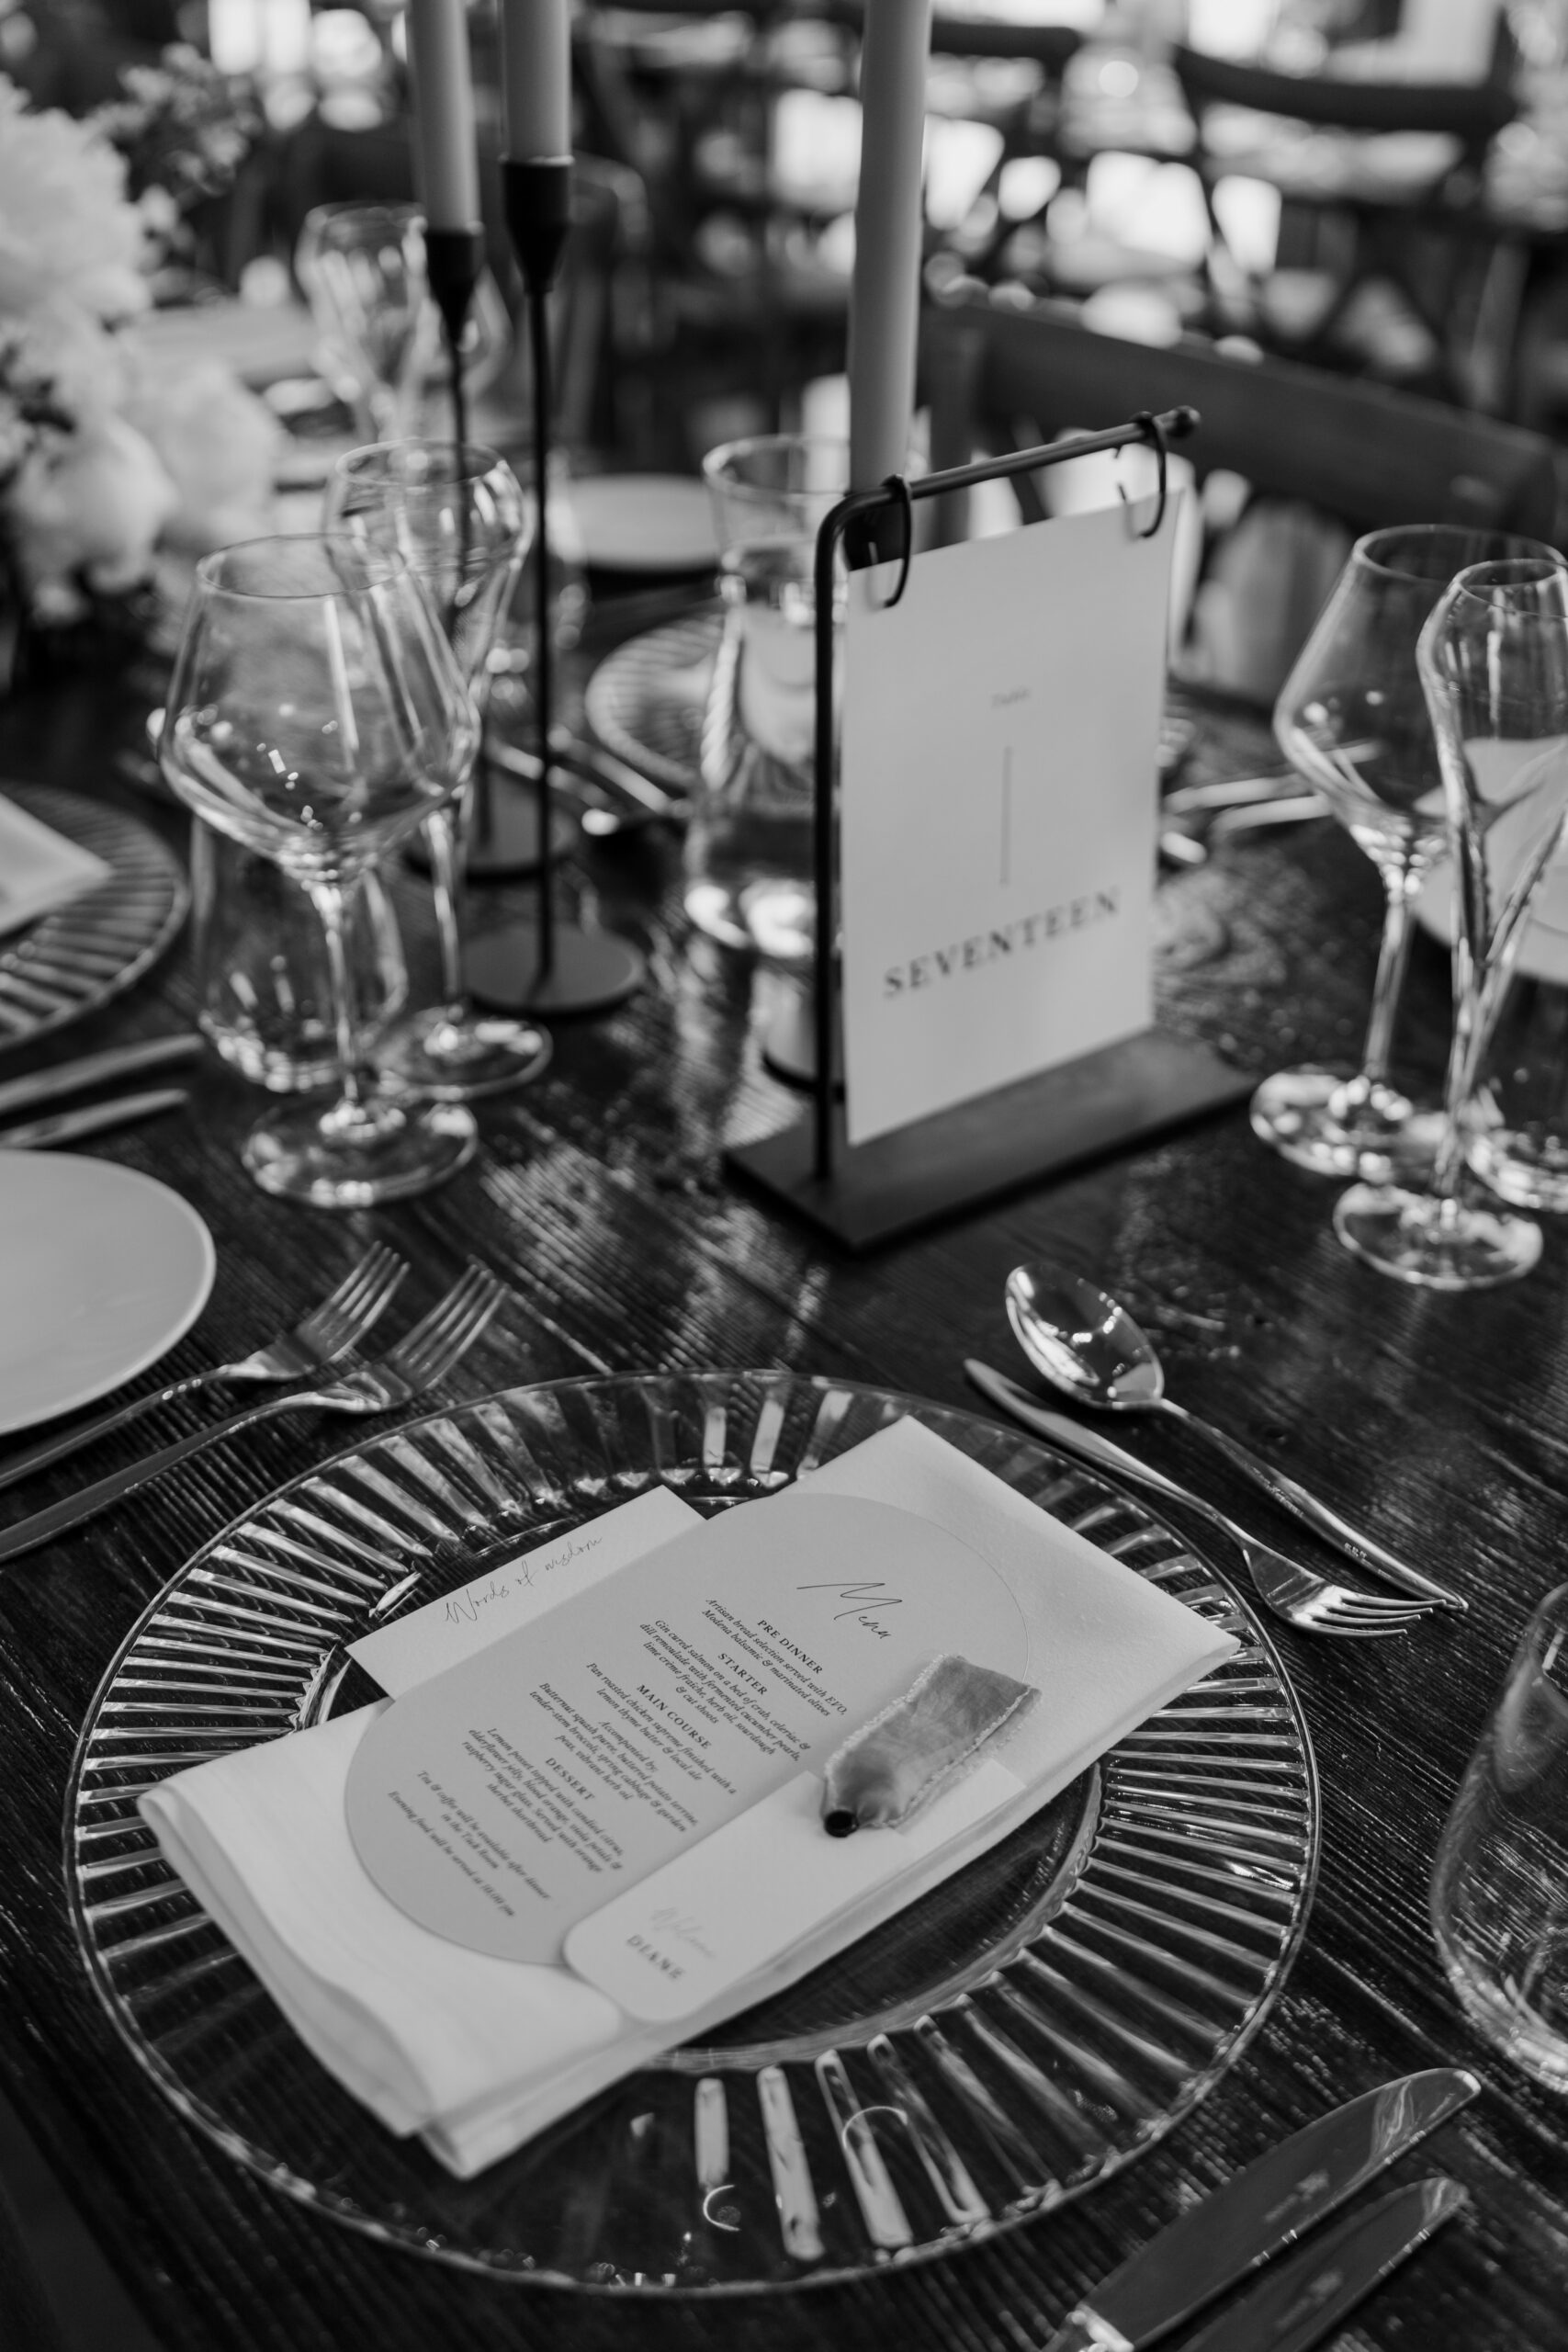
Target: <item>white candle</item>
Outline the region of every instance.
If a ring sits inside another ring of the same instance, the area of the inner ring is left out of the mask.
[[[412,85],[414,146],[421,196],[429,227],[439,232],[478,227],[480,218],[474,106],[464,0],[408,0],[409,55]]]
[[[869,488],[906,468],[914,400],[921,238],[921,164],[932,0],[866,0],[861,74],[863,123],[848,347],[851,401],[851,487]]]
[[[513,162],[555,160],[570,155],[570,37],[568,0],[502,0],[502,40],[506,154]]]

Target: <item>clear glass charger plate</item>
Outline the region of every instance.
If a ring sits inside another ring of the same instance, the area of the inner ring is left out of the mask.
[[[383,2241],[490,2275],[647,2293],[784,2289],[942,2253],[1080,2195],[1159,2139],[1206,2093],[1259,2026],[1301,1942],[1317,1863],[1318,1794],[1305,1723],[1267,1633],[1234,1588],[1138,1503],[1033,1441],[977,1417],[885,1390],[774,1373],[586,1379],[513,1389],[376,1437],[279,1491],[203,1547],[150,1606],[109,1668],[83,1728],[68,1800],[68,1885],[75,1934],[91,1981],[132,2055],[191,2125],[277,2188]],[[472,2182],[455,2181],[421,2145],[388,2134],[310,2056],[226,1939],[169,1871],[134,1807],[140,1791],[200,1759],[310,1724],[378,1695],[344,1654],[357,1635],[661,1481],[704,1514],[769,1494],[908,1412],[1036,1503],[1240,1638],[1228,1663],[1126,1739],[998,1848],[791,1990],[613,2088]]]
[[[6,780],[0,791],[28,814],[102,858],[112,868],[111,879],[0,941],[0,1049],[28,1043],[89,1014],[134,984],[174,941],[188,908],[189,888],[176,860],[143,823],[81,796],[51,786]]]

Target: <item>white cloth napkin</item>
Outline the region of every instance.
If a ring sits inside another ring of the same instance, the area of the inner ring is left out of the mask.
[[[0,937],[111,879],[111,868],[96,854],[70,841],[0,796]]]
[[[915,1422],[903,1420],[800,1482],[817,1492],[869,1497],[936,1521],[987,1557],[1011,1588],[1029,1630],[1029,1656],[1019,1670],[1043,1696],[994,1747],[1010,1793],[977,1823],[965,1813],[963,1783],[931,1808],[905,1874],[867,1896],[681,2028],[637,2026],[607,1997],[564,1969],[503,1961],[456,1944],[416,1924],[374,1885],[356,1859],[343,1802],[351,1760],[378,1707],[183,1771],[141,1800],[166,1857],[234,1941],[316,2057],[396,2133],[421,2132],[438,2160],[468,2177],[676,2040],[686,2040],[806,1973],[1001,1838],[1125,1733],[1221,1662],[1235,1646],[1231,1638],[1061,1526]],[[788,1510],[790,1490],[752,1509]]]

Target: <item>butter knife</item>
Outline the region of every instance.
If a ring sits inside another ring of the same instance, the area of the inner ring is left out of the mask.
[[[142,1076],[198,1057],[206,1043],[199,1032],[190,1031],[114,1047],[51,1067],[0,1084],[0,1117],[34,1109],[50,1101],[101,1084]]]
[[[1308,2352],[1340,2324],[1347,2314],[1442,2225],[1468,2206],[1468,2195],[1458,2183],[1438,2176],[1391,2192],[1366,2211],[1350,2216],[1282,2263],[1233,2310],[1186,2341],[1182,2352]]]
[[[1406,2075],[1363,2095],[1305,2127],[1256,2160],[1174,2222],[1098,2285],[1070,2312],[1044,2352],[1140,2352],[1262,2262],[1287,2247],[1477,2095],[1479,2080],[1465,2070],[1443,2068]],[[1237,2346],[1265,2343],[1260,2335],[1231,2339]]]
[[[0,1130],[0,1149],[35,1148],[47,1149],[82,1140],[97,1134],[183,1107],[189,1102],[188,1092],[179,1089],[165,1089],[108,1098],[100,1102]]]

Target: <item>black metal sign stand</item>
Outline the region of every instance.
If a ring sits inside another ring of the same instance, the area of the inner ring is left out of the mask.
[[[833,685],[835,582],[840,544],[857,565],[888,545],[892,509],[902,505],[904,570],[890,603],[897,603],[908,575],[912,503],[1137,442],[1153,444],[1161,461],[1156,530],[1164,514],[1166,444],[1191,433],[1199,419],[1191,409],[1179,409],[1105,431],[850,493],[823,519],[814,550],[816,704],[814,853],[817,918],[814,989],[815,1067],[811,1115],[759,1143],[727,1152],[727,1167],[852,1250],[865,1250],[1050,1172],[1243,1099],[1253,1083],[1206,1048],[1153,1029],[851,1148],[833,1077],[839,1022],[837,831]]]

